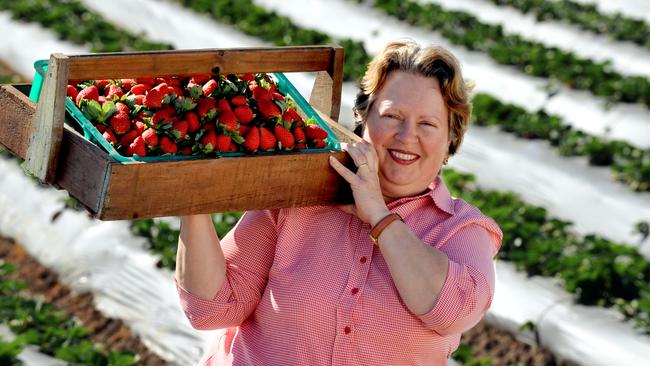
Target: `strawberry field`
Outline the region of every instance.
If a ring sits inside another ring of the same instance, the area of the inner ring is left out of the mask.
[[[650,356],[650,153],[650,9],[644,1],[598,2],[567,0],[494,1],[482,0],[344,0],[307,2],[270,0],[64,1],[46,0],[0,1],[0,30],[12,35],[0,43],[0,80],[4,83],[28,82],[34,75],[33,62],[56,52],[68,53],[323,44],[336,43],[346,48],[340,123],[351,129],[355,84],[369,59],[386,42],[403,35],[423,44],[440,44],[452,50],[460,59],[466,76],[476,83],[473,121],[460,153],[442,173],[452,194],[472,203],[499,222],[505,237],[497,262],[497,288],[494,303],[483,322],[466,334],[449,364],[614,365],[643,364]],[[0,154],[0,286],[1,295],[0,364],[50,365],[58,362],[84,365],[189,364],[197,362],[214,333],[193,331],[180,310],[172,280],[179,220],[174,217],[105,223],[91,218],[66,193],[39,184],[20,170],[20,161],[6,151]],[[273,75],[251,74],[150,79],[75,80],[68,87],[69,98],[116,152],[127,158],[210,158],[230,154],[272,154],[324,147],[327,134],[301,112],[291,97],[277,91]],[[223,237],[242,214],[238,211],[213,214],[216,231]],[[302,95],[308,96],[314,76],[304,74],[286,74]]]

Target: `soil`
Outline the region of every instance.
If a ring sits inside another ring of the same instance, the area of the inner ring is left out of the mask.
[[[16,273],[10,274],[12,278],[27,283],[31,294],[44,296],[45,302],[53,304],[69,316],[77,317],[89,329],[92,341],[105,344],[110,350],[133,352],[139,356],[138,365],[166,365],[166,362],[148,350],[121,320],[108,318],[94,308],[93,296],[89,293],[75,294],[66,286],[58,282],[56,274],[42,265],[27,253],[22,246],[11,239],[0,237],[0,258],[16,266]],[[471,345],[474,358],[490,357],[492,366],[510,365],[543,366],[572,366],[576,364],[558,358],[549,351],[540,347],[520,342],[507,332],[490,326],[483,321],[463,335],[462,342]]]

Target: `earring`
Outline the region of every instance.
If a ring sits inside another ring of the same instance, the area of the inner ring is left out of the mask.
[[[443,165],[447,165],[448,163],[448,157],[445,157],[443,161]]]

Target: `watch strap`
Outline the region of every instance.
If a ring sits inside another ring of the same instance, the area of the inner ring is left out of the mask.
[[[393,222],[397,220],[403,221],[402,217],[396,213],[390,213],[390,214],[381,219],[371,230],[369,233],[369,236],[373,243],[373,244],[378,245],[379,237],[384,230]]]

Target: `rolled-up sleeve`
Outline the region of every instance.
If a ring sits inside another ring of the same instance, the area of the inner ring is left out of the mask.
[[[221,245],[226,261],[226,279],[222,287],[212,299],[203,299],[189,292],[176,283],[182,309],[194,328],[204,330],[225,328],[240,325],[254,310],[259,302],[268,281],[268,274],[274,258],[279,214],[279,210],[246,212],[237,224],[221,241]]]
[[[447,277],[432,309],[427,313],[419,316],[422,322],[432,330],[441,335],[446,335],[463,332],[475,326],[488,309],[492,301],[495,283],[495,274],[493,257],[499,244],[494,242],[494,237],[489,234],[487,230],[477,224],[471,224],[461,228],[440,248],[448,257],[448,266]]]

